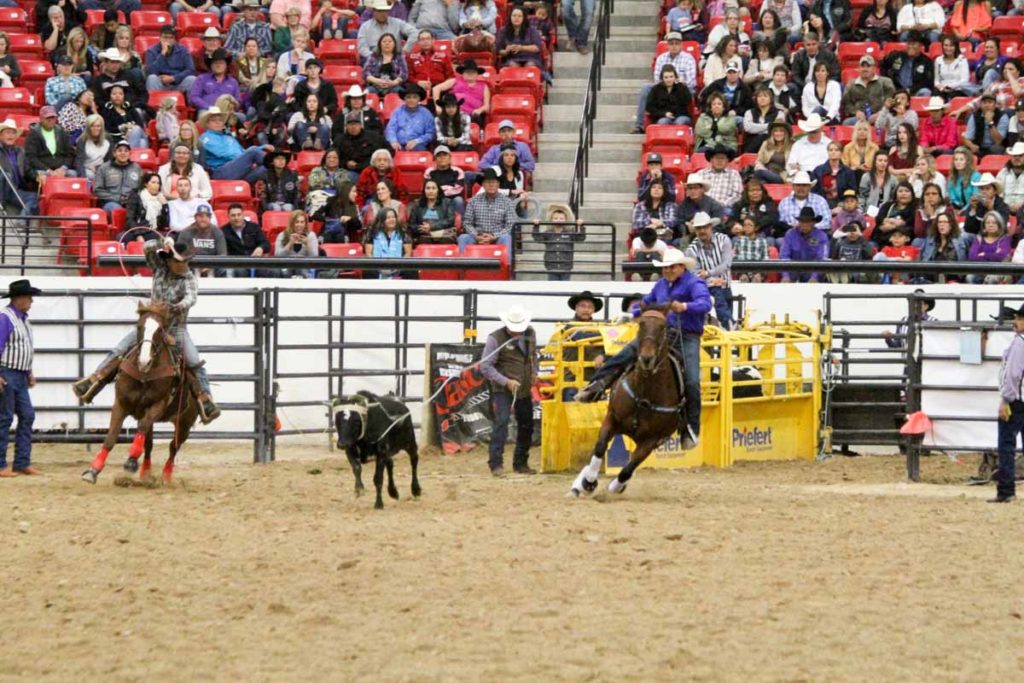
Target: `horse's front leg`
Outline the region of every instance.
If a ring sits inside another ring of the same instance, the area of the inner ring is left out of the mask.
[[[139,468],[139,460],[146,448],[147,434],[151,435],[154,423],[160,415],[164,406],[162,401],[159,405],[150,407],[138,422],[137,426],[137,430],[129,449],[129,456],[124,463],[123,467],[126,472],[135,473]]]
[[[144,452],[143,461],[139,473],[139,478],[144,481],[149,475],[152,463],[153,437],[153,429],[152,425],[146,434],[146,438],[144,446]]]
[[[581,492],[591,493],[596,489],[601,468],[609,443],[614,433],[614,421],[610,410],[606,415],[601,427],[594,449],[591,460],[580,472],[574,481],[570,491],[570,495],[578,497]]]
[[[646,459],[659,443],[662,440],[658,438],[648,438],[638,443],[632,454],[628,463],[619,473],[616,477],[609,482],[608,491],[612,493],[621,493],[625,490],[627,482],[631,479],[635,471]]]

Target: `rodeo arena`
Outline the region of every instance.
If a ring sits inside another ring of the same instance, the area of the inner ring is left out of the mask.
[[[8,586],[0,595],[0,681],[976,681],[1024,678],[1024,538],[1015,482],[1024,472],[1024,0],[282,0],[0,0],[0,404],[0,545]]]

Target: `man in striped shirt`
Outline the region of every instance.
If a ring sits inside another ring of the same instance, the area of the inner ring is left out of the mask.
[[[732,296],[730,286],[733,251],[731,240],[724,234],[713,229],[714,220],[706,213],[698,211],[693,220],[693,226],[696,238],[688,247],[684,254],[697,262],[696,271],[698,276],[704,280],[713,301],[716,316],[721,327],[726,330],[731,329],[733,319],[731,310]]]
[[[43,293],[27,280],[18,280],[11,283],[6,297],[11,298],[11,303],[0,312],[0,477],[7,478],[20,474],[35,475],[41,474],[31,463],[32,431],[35,415],[28,389],[37,383],[32,371],[33,351],[33,339],[31,327],[28,321],[28,312],[32,305],[34,296]],[[7,449],[9,441],[9,431],[16,414],[18,423],[15,435],[15,450],[12,470],[7,467]]]
[[[634,132],[640,134],[644,133],[643,125],[645,116],[647,99],[654,86],[661,81],[661,72],[663,67],[668,64],[673,65],[679,77],[680,82],[689,88],[692,97],[697,93],[697,72],[695,60],[689,53],[682,51],[682,35],[677,32],[671,32],[666,35],[665,39],[668,45],[668,51],[664,52],[658,56],[655,62],[652,81],[643,85],[638,95]]]

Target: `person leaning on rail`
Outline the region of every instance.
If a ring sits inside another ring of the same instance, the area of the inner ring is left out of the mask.
[[[1012,316],[1014,336],[1009,346],[1004,353],[1000,373],[1000,402],[998,410],[998,465],[995,475],[997,486],[997,495],[988,502],[995,503],[1005,503],[1015,501],[1015,454],[1019,438],[1024,429],[1024,396],[1022,396],[1022,384],[1024,384],[1024,304],[1016,310],[1004,308],[1000,317],[1004,318]]]

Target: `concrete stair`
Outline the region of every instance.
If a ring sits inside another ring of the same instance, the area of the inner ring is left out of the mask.
[[[653,0],[618,1],[615,7],[598,101],[597,117],[594,124],[594,144],[589,153],[589,167],[580,217],[589,221],[616,224],[616,265],[626,257],[625,239],[631,226],[633,204],[636,196],[634,179],[639,168],[643,137],[631,134],[638,90],[641,84],[651,78],[651,59],[655,49],[660,2]],[[544,206],[552,202],[566,203],[569,193],[584,101],[593,55],[580,55],[575,52],[556,52],[553,83],[544,111],[545,125],[539,139],[539,161],[533,177],[534,189],[532,196]],[[610,275],[610,246],[605,231],[594,228],[587,242],[578,245],[574,263],[574,279],[607,280]],[[543,270],[543,249],[526,238],[518,265],[525,270]],[[520,275],[518,279],[545,279],[539,275]]]

